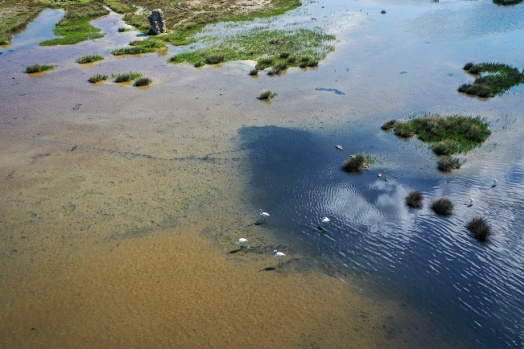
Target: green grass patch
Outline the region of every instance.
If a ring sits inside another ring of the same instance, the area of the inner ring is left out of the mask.
[[[499,63],[487,63],[475,64],[471,62],[464,65],[464,70],[473,75],[477,76],[473,84],[462,84],[458,89],[458,91],[469,95],[475,95],[482,98],[487,98],[502,94],[512,87],[524,83],[524,72],[521,73],[517,68],[507,65]]]
[[[100,29],[93,26],[89,23],[92,20],[108,14],[109,12],[103,7],[101,2],[87,1],[61,2],[46,1],[50,7],[59,8],[64,8],[66,11],[64,18],[58,22],[54,30],[55,34],[60,37],[44,41],[39,44],[43,46],[64,45],[69,45],[78,43],[87,40],[101,38],[103,35]]]
[[[381,127],[384,131],[393,130],[399,138],[407,139],[415,135],[422,141],[429,144],[434,153],[438,156],[438,169],[444,172],[449,172],[460,167],[460,161],[450,156],[453,154],[467,152],[482,144],[491,134],[488,123],[479,116],[475,117],[456,115],[447,116],[433,115],[429,115],[421,118],[416,118],[403,122],[393,120],[389,121]]]
[[[103,60],[105,58],[99,55],[87,55],[77,59],[76,62],[80,64],[85,64]]]
[[[29,74],[38,73],[47,71],[51,70],[55,68],[55,66],[51,65],[46,65],[34,64],[36,65],[28,66],[27,65],[25,72]]]
[[[313,67],[318,65],[319,61],[335,48],[329,44],[335,37],[316,31],[303,29],[295,30],[283,30],[271,31],[261,28],[256,28],[247,33],[226,37],[211,37],[203,39],[204,44],[208,44],[206,48],[180,54],[171,58],[168,62],[175,63],[186,62],[192,64],[201,61],[206,62],[207,58],[218,54],[223,55],[223,61],[250,60],[257,60],[256,69],[261,70],[274,67],[273,72],[277,74],[290,67]]]
[[[356,155],[350,156],[343,164],[343,168],[346,172],[353,173],[359,173],[366,168],[372,163],[374,162],[374,158],[370,155],[368,154],[358,154]]]
[[[37,17],[44,8],[43,4],[36,1],[27,2],[27,1],[22,2],[11,0],[4,0],[0,2],[0,45],[6,45],[10,44],[12,35],[17,33],[25,29],[28,23]]]
[[[111,53],[114,55],[126,55],[141,54],[155,52],[161,49],[166,47],[164,43],[156,40],[150,39],[140,40],[133,41],[129,43],[129,47],[120,48],[112,50]]]
[[[113,74],[112,77],[113,78],[115,82],[119,83],[124,82],[130,82],[135,80],[141,77],[142,75],[141,73],[135,72],[128,72],[130,73],[117,74]]]
[[[91,83],[96,83],[107,80],[108,78],[108,76],[106,75],[98,74],[93,76],[92,76],[87,80]]]

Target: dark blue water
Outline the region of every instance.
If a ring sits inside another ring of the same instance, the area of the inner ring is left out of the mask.
[[[520,165],[513,165],[511,178],[504,178],[503,183],[491,188],[492,178],[465,176],[459,173],[448,175],[438,173],[433,155],[418,141],[402,142],[390,134],[349,129],[318,133],[270,126],[266,127],[247,127],[240,130],[244,145],[251,153],[251,185],[259,188],[252,204],[271,213],[271,229],[277,236],[297,242],[308,256],[325,259],[332,268],[349,271],[372,280],[375,290],[430,316],[435,335],[451,341],[461,347],[478,348],[520,348],[524,346],[524,259],[522,185],[524,170]],[[494,234],[490,244],[479,244],[468,232],[464,226],[469,218],[478,214],[486,217],[493,227]],[[371,154],[377,159],[370,169],[356,175],[344,172],[341,165],[349,155],[361,151]],[[428,208],[432,199],[443,196],[450,198],[455,204],[455,214],[445,218],[437,216]],[[415,189],[421,191],[425,198],[425,207],[418,211],[405,208],[404,199],[408,192]],[[471,190],[477,190],[474,207],[466,207]],[[320,221],[323,216],[330,216],[331,222],[319,230]],[[336,144],[344,144],[344,151],[335,150]]]

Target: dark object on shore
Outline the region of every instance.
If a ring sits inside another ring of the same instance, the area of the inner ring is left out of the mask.
[[[466,226],[466,227],[475,238],[480,242],[487,242],[492,233],[491,234],[491,229],[489,225],[485,219],[479,216],[476,216],[471,219]]]
[[[406,205],[410,207],[419,209],[423,207],[423,196],[421,192],[417,191],[412,191],[406,196],[405,201]]]
[[[448,199],[444,198],[441,198],[434,200],[431,207],[434,212],[439,215],[445,215],[443,216],[451,215],[454,207],[453,203]]]
[[[144,77],[142,78],[140,78],[135,81],[135,86],[137,87],[141,87],[150,85],[152,82],[152,80],[148,78]]]
[[[164,15],[162,10],[160,9],[154,9],[148,19],[150,26],[150,32],[153,34],[157,35],[166,33],[166,24]]]

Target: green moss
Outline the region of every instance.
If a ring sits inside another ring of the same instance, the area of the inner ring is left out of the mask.
[[[458,91],[470,95],[475,95],[484,98],[494,97],[503,93],[512,87],[522,83],[524,83],[524,73],[522,73],[516,68],[500,63],[487,63],[475,64],[471,62],[464,65],[464,70],[473,75],[477,76],[473,84],[462,84],[458,89]]]

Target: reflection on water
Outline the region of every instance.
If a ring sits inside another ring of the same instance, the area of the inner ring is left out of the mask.
[[[519,166],[497,163],[497,176],[504,177],[504,184],[491,188],[492,177],[483,176],[471,177],[441,175],[433,166],[414,175],[410,166],[424,162],[419,151],[413,147],[404,150],[396,168],[387,169],[380,159],[389,157],[392,149],[391,135],[372,136],[352,130],[340,130],[328,135],[314,134],[298,130],[272,127],[242,129],[241,134],[252,155],[252,182],[265,189],[253,200],[273,211],[272,224],[278,234],[301,240],[311,254],[328,259],[333,268],[345,267],[355,273],[368,275],[376,279],[376,287],[399,298],[424,313],[432,314],[435,333],[468,347],[483,347],[512,346],[523,341],[521,320],[524,307],[524,281],[521,274],[524,263],[524,243],[520,233],[524,228],[524,209],[522,183],[522,157]],[[364,148],[379,158],[377,163],[359,175],[346,174],[340,166],[350,153]],[[485,245],[477,243],[463,227],[474,214],[487,217],[495,232],[492,243]],[[450,198],[455,204],[455,214],[445,218],[437,216],[429,209],[431,200],[443,196]],[[417,189],[425,196],[425,207],[419,211],[408,209],[403,202],[408,192]],[[340,152],[333,145],[344,141],[353,143]],[[330,224],[321,226],[320,219],[327,215],[331,220]],[[473,207],[466,207],[469,196],[477,198]],[[388,181],[378,177],[378,173],[388,174]],[[504,173],[514,174],[508,178]]]

